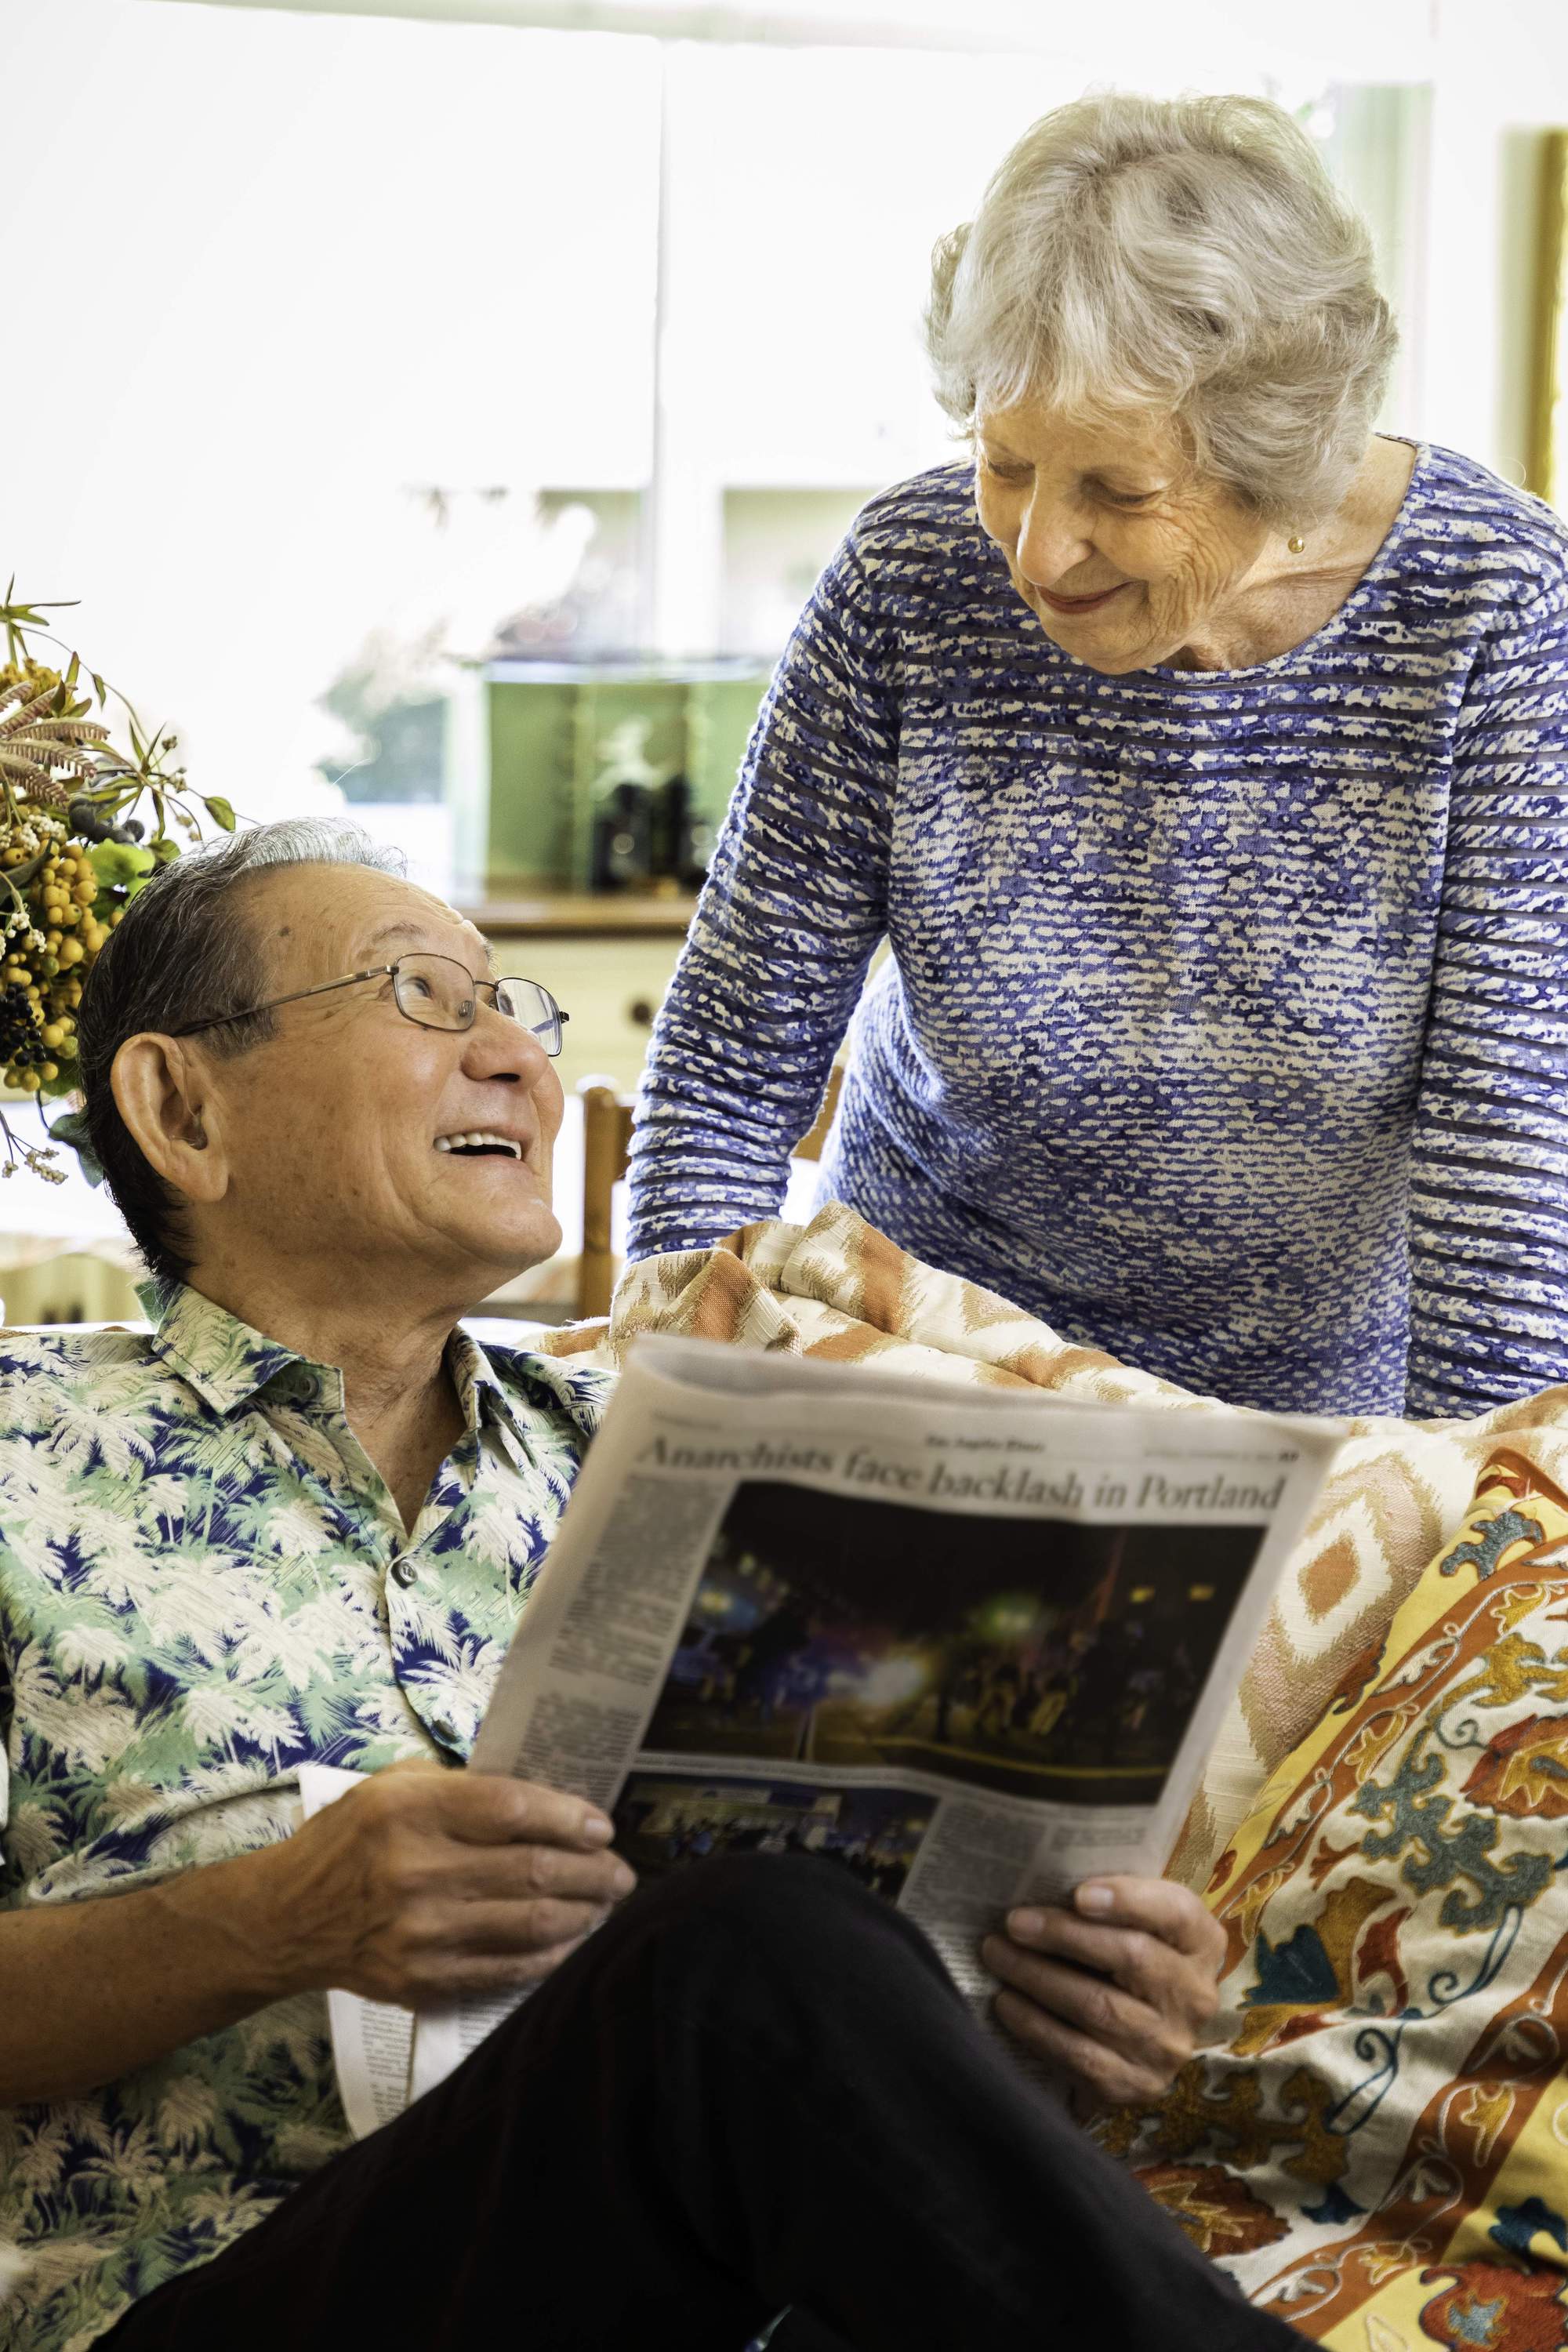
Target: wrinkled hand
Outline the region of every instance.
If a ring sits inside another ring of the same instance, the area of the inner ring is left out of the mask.
[[[1009,1914],[1006,1932],[984,1938],[981,1957],[1001,1985],[994,2004],[999,2020],[1020,2042],[1062,2071],[1074,2090],[1096,2105],[1131,2105],[1158,2097],[1194,2054],[1203,2030],[1215,2013],[1226,1948],[1225,1934],[1194,1894],[1167,1880],[1127,1874],[1089,1880],[1076,1889],[1073,1908],[1026,1907]]]
[[[501,1776],[434,1768],[386,1769],[322,1810],[289,1839],[253,1858],[270,1874],[265,1890],[266,1927],[280,1990],[339,1987],[376,2000],[416,2006],[457,1995],[524,1986],[546,1977],[637,1882],[629,1867],[607,1850],[614,1826],[595,1806],[547,1788]]]

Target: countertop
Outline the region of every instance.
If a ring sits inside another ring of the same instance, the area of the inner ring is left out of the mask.
[[[588,938],[631,938],[683,937],[689,926],[698,901],[692,897],[637,892],[560,892],[510,893],[500,884],[483,891],[457,894],[453,901],[461,914],[487,934]]]

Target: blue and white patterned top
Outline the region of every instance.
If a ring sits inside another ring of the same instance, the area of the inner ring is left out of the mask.
[[[112,1895],[281,1839],[300,1822],[299,1765],[310,1759],[367,1771],[409,1758],[465,1759],[514,1627],[613,1383],[610,1374],[453,1338],[448,1357],[467,1425],[410,1532],[344,1415],[342,1373],[298,1357],[187,1288],[174,1291],[155,1333],[31,1337],[0,1330],[0,1934],[6,1910]],[[350,2141],[332,2069],[323,1994],[279,2001],[81,2097],[0,2110],[0,2283],[20,2258],[26,2274],[0,2310],[0,2346],[19,2352],[82,2352],[134,2298],[224,2249]]]
[[[1376,559],[1341,610],[1301,647],[1244,671],[1097,674],[1055,646],[1013,589],[1003,555],[978,526],[967,467],[935,469],[872,500],[821,579],[764,699],[692,932],[656,1029],[633,1148],[631,1254],[699,1245],[778,1209],[789,1144],[808,1127],[879,940],[893,950],[868,992],[822,1186],[922,1258],[997,1289],[1068,1336],[1228,1399],[1269,1408],[1466,1413],[1568,1375],[1568,530],[1546,507],[1454,452],[1421,448],[1403,508]]]

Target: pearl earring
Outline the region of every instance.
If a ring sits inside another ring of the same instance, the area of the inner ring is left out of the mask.
[[[1304,551],[1305,540],[1300,531],[1294,531],[1289,536],[1287,543],[1289,551],[1294,554],[1299,554]]]

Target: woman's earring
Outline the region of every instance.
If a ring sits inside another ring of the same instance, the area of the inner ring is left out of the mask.
[[[1305,539],[1299,530],[1291,533],[1289,537],[1287,542],[1289,551],[1298,555],[1305,550]]]

